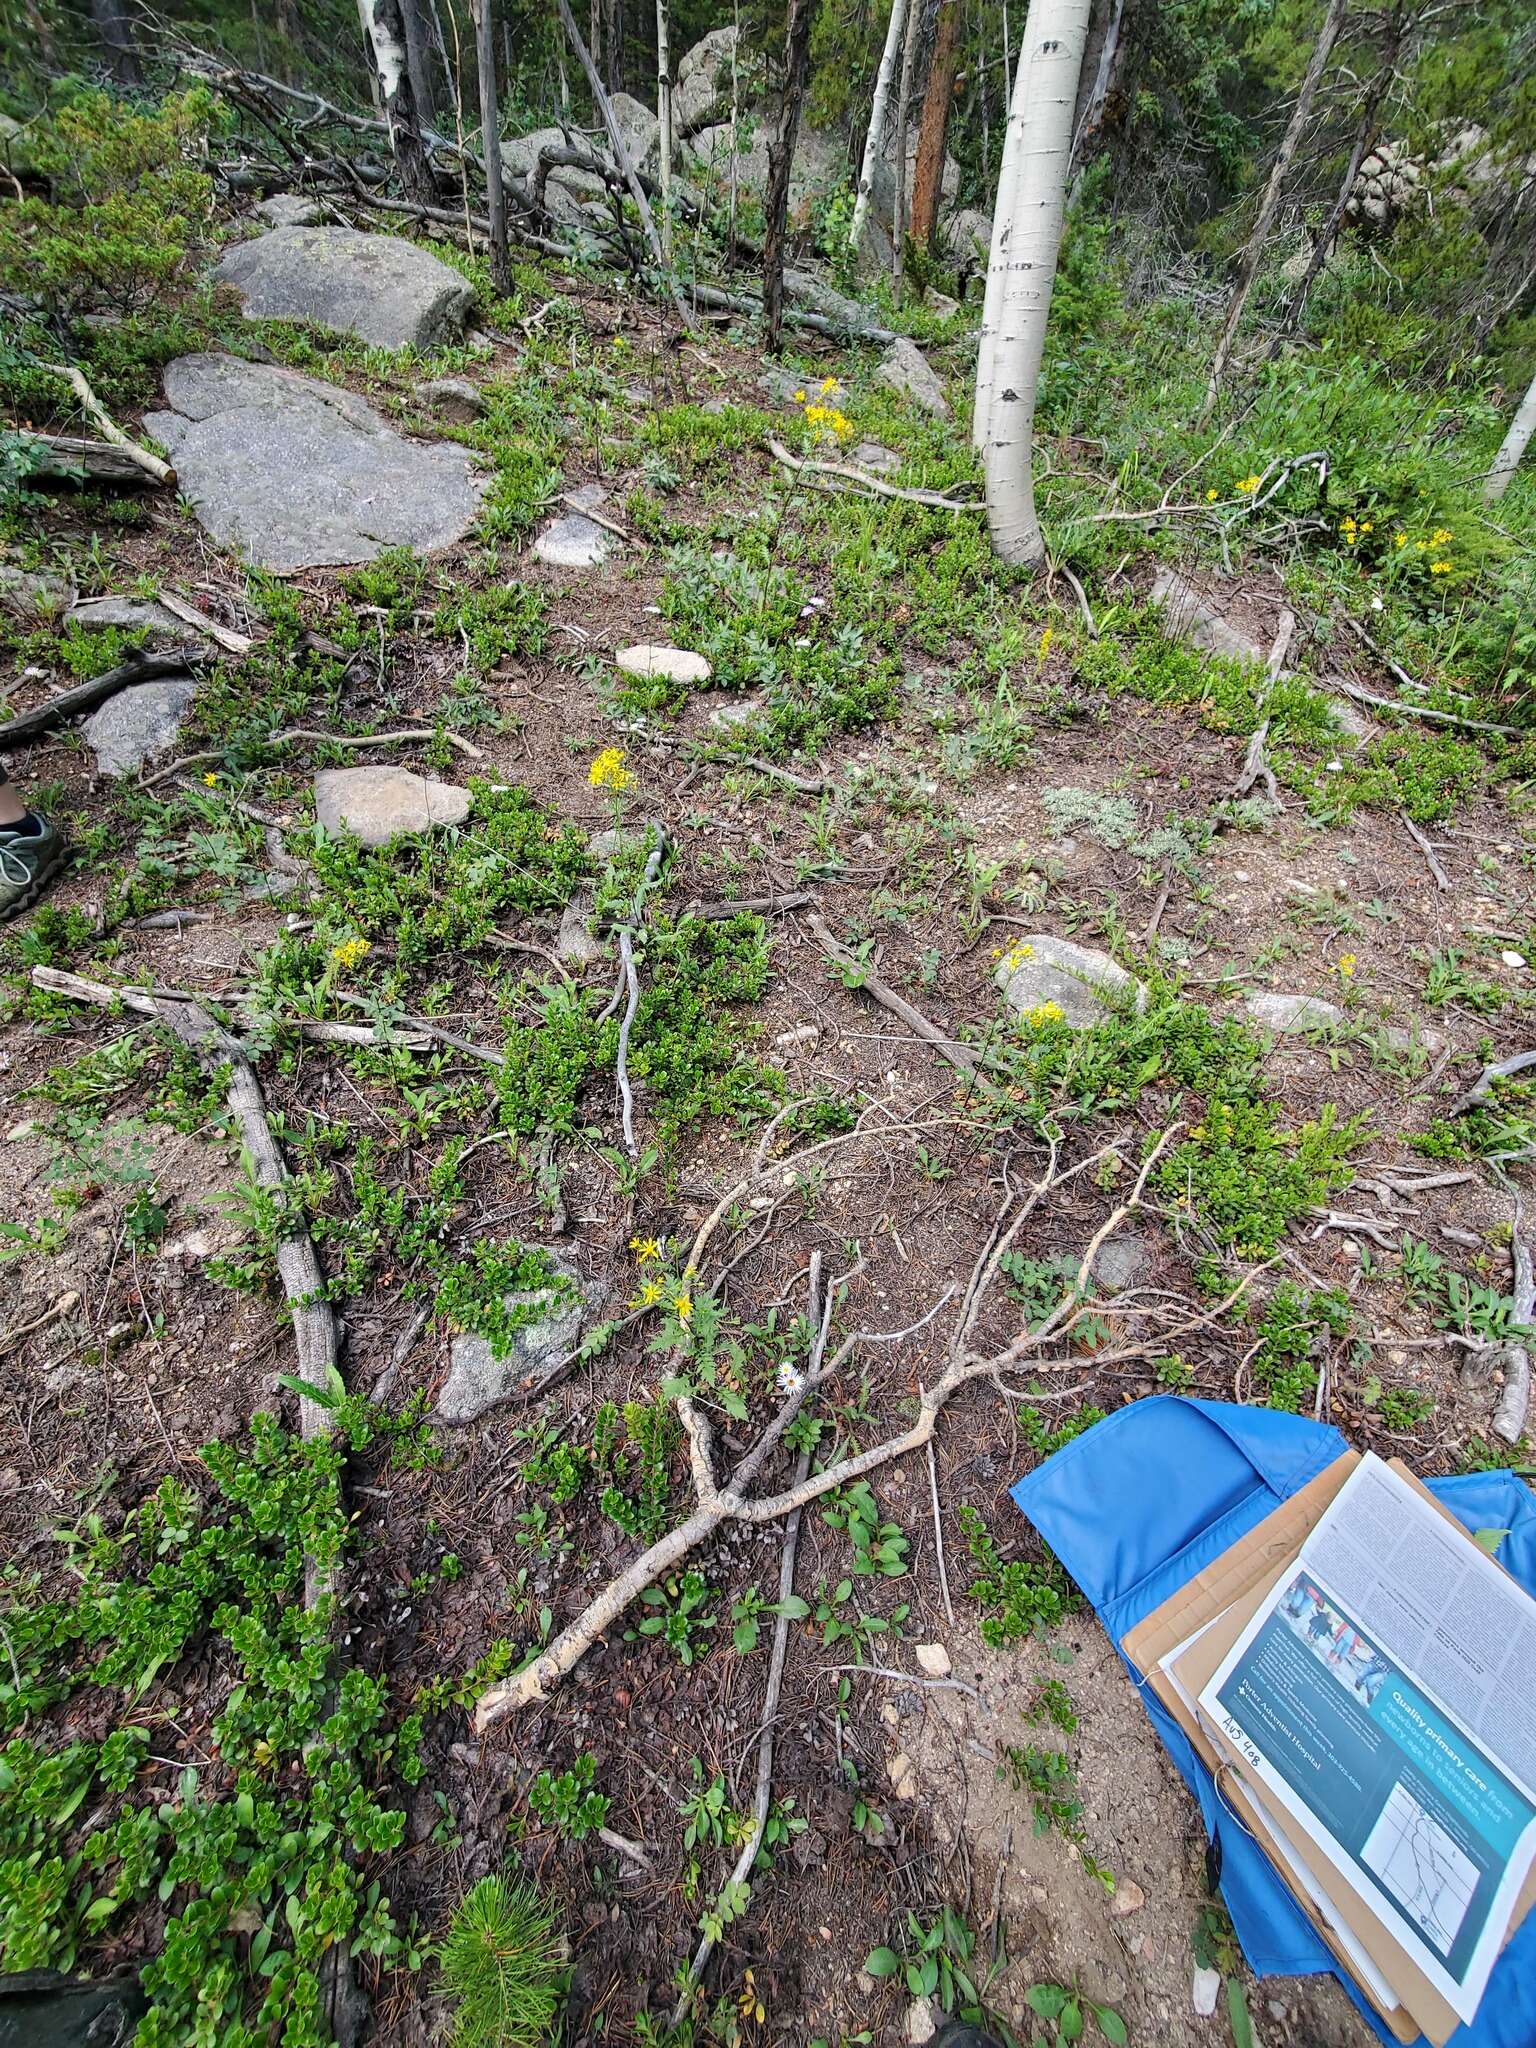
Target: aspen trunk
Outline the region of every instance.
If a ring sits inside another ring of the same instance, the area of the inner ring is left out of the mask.
[[[1022,134],[1021,110],[1014,107],[1011,96],[1004,104],[1003,149],[995,204],[993,233],[985,285],[972,424],[972,443],[978,452],[984,450],[990,414],[997,332],[1007,271],[1007,255],[1011,238]],[[1009,48],[1004,44],[1003,73],[1006,83],[1009,72]],[[1015,76],[1022,72],[1022,59]]]
[[[894,122],[893,163],[894,192],[892,230],[892,279],[899,295],[903,275],[906,189],[906,138],[912,79],[922,14],[922,0],[909,0]]]
[[[777,133],[770,146],[763,261],[763,297],[766,352],[777,355],[781,347],[784,288],[784,250],[787,221],[789,184],[809,66],[809,46],[818,0],[790,0],[786,37],[785,72],[780,121]]]
[[[376,99],[388,128],[391,146],[402,189],[408,198],[425,202],[436,198],[436,189],[422,140],[418,112],[410,74],[401,0],[359,0],[359,10],[376,85]]]
[[[940,0],[933,51],[921,115],[914,173],[910,230],[913,243],[925,248],[932,243],[941,198],[945,149],[957,64],[961,12],[959,0]]]
[[[849,239],[850,251],[855,258],[859,256],[870,204],[876,165],[878,161],[889,109],[890,95],[905,24],[908,0],[893,0],[876,82],[857,189]]]
[[[1310,116],[1316,93],[1346,11],[1348,0],[1331,0],[1282,141],[1266,183],[1254,225],[1240,256],[1233,293],[1219,337],[1209,379],[1204,410],[1208,413],[1216,398],[1229,359],[1236,332],[1247,302],[1262,250],[1281,199],[1285,181]]]
[[[661,230],[663,249],[669,263],[672,259],[672,231],[671,196],[674,144],[668,8],[667,0],[656,0],[657,50],[657,105],[660,159]]]
[[[1485,502],[1496,503],[1504,494],[1536,430],[1536,377],[1533,377],[1484,482],[1483,491]]]
[[[483,153],[486,168],[487,210],[492,281],[499,292],[506,294],[511,288],[503,164],[501,146],[493,0],[471,0],[476,35]]]
[[[1073,132],[1073,114],[1087,32],[1090,0],[1032,0],[1009,128],[1018,155],[1012,204],[1007,213],[1000,208],[994,227],[993,262],[1002,259],[1003,271],[983,454],[989,529],[995,551],[1005,563],[1032,567],[1044,557],[1044,546],[1034,502],[1032,467],[1033,418],[1062,228]]]

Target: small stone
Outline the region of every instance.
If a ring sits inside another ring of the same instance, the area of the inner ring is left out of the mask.
[[[29,572],[8,564],[0,563],[0,608],[27,622],[68,610],[75,600],[75,587],[65,579],[50,574]]]
[[[172,675],[132,686],[103,703],[82,725],[83,734],[96,755],[99,774],[119,779],[138,770],[143,764],[169,747],[178,735],[196,695],[196,680],[190,675]]]
[[[557,1250],[549,1254],[550,1264],[557,1278],[574,1284],[572,1289],[540,1288],[507,1296],[506,1307],[539,1307],[546,1312],[516,1331],[506,1354],[497,1358],[488,1339],[465,1333],[455,1338],[451,1348],[449,1373],[438,1396],[435,1414],[444,1423],[461,1425],[473,1422],[527,1381],[535,1381],[562,1362],[579,1341],[583,1321],[600,1296],[598,1288],[585,1284],[569,1255]]]
[[[1194,2012],[1198,2017],[1211,2017],[1215,2012],[1222,1982],[1221,1973],[1213,1968],[1201,1968],[1193,1973],[1191,1985],[1191,1999]]]
[[[940,318],[948,318],[960,310],[959,302],[947,294],[930,287],[925,291],[923,303],[926,309]]]
[[[1137,1234],[1126,1234],[1108,1239],[1096,1255],[1093,1270],[1095,1278],[1106,1293],[1120,1292],[1135,1286],[1151,1267],[1152,1255],[1149,1240]]]
[[[1114,1897],[1110,1908],[1112,1917],[1127,1917],[1143,1909],[1146,1903],[1146,1897],[1143,1889],[1132,1880],[1122,1878],[1117,1880]]]
[[[910,1757],[903,1751],[898,1751],[892,1758],[887,1767],[890,1784],[895,1797],[906,1801],[915,1801],[918,1791],[916,1773]]]
[[[950,1656],[944,1644],[929,1644],[915,1645],[915,1655],[921,1671],[928,1676],[938,1678],[949,1677],[953,1669]]]
[[[479,418],[486,411],[486,401],[479,387],[469,378],[449,376],[428,381],[418,387],[416,396],[446,418],[463,423],[469,423]]]
[[[21,1142],[31,1137],[37,1128],[35,1120],[26,1119],[11,1127],[5,1134],[7,1142]]]
[[[1500,958],[1503,964],[1508,967],[1514,969],[1524,968],[1528,963],[1525,955],[1512,949],[1501,950]]]
[[[206,644],[204,635],[157,602],[114,596],[105,596],[76,602],[68,614],[69,623],[95,628],[113,628],[144,636],[159,648],[201,651]]]
[[[1096,1023],[1113,1008],[1116,999],[1132,1001],[1138,1013],[1146,1008],[1147,990],[1106,954],[1048,934],[1030,934],[1009,947],[996,967],[994,979],[1013,1011],[1021,1017],[1052,1003],[1061,1011],[1066,1023],[1075,1028]]]
[[[876,475],[887,475],[899,470],[902,464],[902,457],[896,452],[873,440],[863,440],[854,445],[849,454],[849,458],[852,463]]]
[[[591,890],[581,889],[571,898],[564,911],[555,944],[556,956],[569,966],[583,966],[592,964],[604,957],[606,947],[590,931],[590,920],[595,910],[595,899]]]
[[[548,565],[559,568],[582,569],[598,567],[604,563],[615,545],[615,536],[583,515],[576,513],[551,521],[536,538],[533,549],[534,558]]]
[[[856,1974],[855,1983],[860,1996],[867,1998],[872,1997],[877,1991],[877,1981],[865,1970],[861,1968]]]
[[[651,679],[659,678],[685,685],[703,685],[711,679],[712,669],[707,659],[697,653],[668,646],[641,644],[620,649],[615,655],[616,664],[623,673],[635,677]]]
[[[784,1047],[815,1042],[819,1035],[819,1027],[806,1023],[778,1033],[775,1037],[775,1044]]]
[[[1348,1028],[1353,1020],[1342,1008],[1320,997],[1261,990],[1246,997],[1244,1006],[1251,1018],[1263,1029],[1279,1036]],[[1396,1027],[1386,1028],[1387,1043],[1396,1051],[1407,1052],[1416,1042],[1432,1056],[1444,1047],[1444,1035],[1427,1028],[1415,1033]]]
[[[763,708],[762,700],[752,694],[731,698],[719,704],[710,712],[708,722],[711,727],[720,730],[728,730],[750,724],[761,712]]]
[[[937,2025],[931,2000],[924,1997],[913,2001],[906,2014],[905,2027],[905,2039],[916,2048],[931,2041],[937,2032]]]
[[[436,826],[456,826],[468,816],[472,799],[466,789],[429,779],[406,769],[379,766],[319,771],[313,780],[317,822],[333,837],[350,834],[372,849],[381,847],[400,835],[426,832]]]
[[[1170,638],[1188,641],[1208,653],[1248,661],[1263,661],[1266,651],[1248,630],[1228,622],[1222,608],[1181,572],[1166,568],[1159,571],[1149,593],[1149,603],[1163,607],[1163,631]]]
[[[938,418],[950,418],[950,408],[942,383],[922,352],[907,337],[900,337],[889,347],[877,370],[878,380]]]
[[[881,1703],[880,1710],[880,1718],[882,1722],[888,1729],[894,1730],[899,1727],[900,1716],[894,1704],[888,1699]]]
[[[320,209],[316,201],[294,193],[280,193],[273,195],[259,203],[254,210],[256,216],[272,227],[305,227],[314,225],[320,220]]]

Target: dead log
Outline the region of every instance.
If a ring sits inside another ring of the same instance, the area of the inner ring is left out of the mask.
[[[102,441],[62,433],[32,432],[28,437],[37,464],[32,475],[70,483],[103,482],[140,487],[175,484],[176,474],[166,465],[164,477],[155,477],[144,467],[141,452]]]

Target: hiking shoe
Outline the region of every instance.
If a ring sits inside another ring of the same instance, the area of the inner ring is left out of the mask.
[[[32,907],[61,868],[67,856],[67,846],[60,831],[47,819],[36,819],[39,830],[27,831],[12,825],[0,826],[0,923],[8,920]]]

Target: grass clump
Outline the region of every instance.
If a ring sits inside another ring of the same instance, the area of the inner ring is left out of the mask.
[[[452,2048],[541,2048],[551,2037],[563,1995],[566,1970],[564,1947],[554,1914],[531,1884],[487,1875],[462,1898],[438,1955],[441,1988],[455,2002],[449,2037]]]

